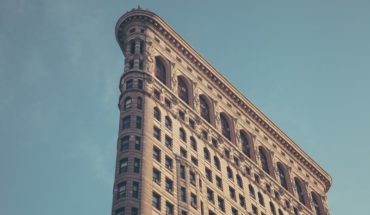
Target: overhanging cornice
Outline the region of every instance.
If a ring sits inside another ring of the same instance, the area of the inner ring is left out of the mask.
[[[209,63],[179,35],[166,23],[158,16],[151,11],[139,9],[134,9],[124,14],[118,21],[116,25],[115,32],[117,42],[122,45],[123,40],[119,37],[123,36],[123,30],[125,26],[133,20],[140,21],[152,26],[171,44],[191,62],[197,68],[215,84],[227,95],[257,124],[262,128],[282,146],[288,151],[325,184],[325,191],[327,192],[331,186],[332,180],[331,176],[295,143],[268,118],[227,80]]]

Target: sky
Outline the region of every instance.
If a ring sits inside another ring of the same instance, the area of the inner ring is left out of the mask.
[[[119,94],[119,79],[123,70],[123,55],[115,40],[114,31],[115,23],[122,14],[138,5],[154,11],[168,23],[191,45],[299,145],[333,177],[333,184],[328,194],[331,215],[369,214],[368,205],[370,201],[370,144],[367,136],[370,132],[370,0],[312,0],[308,1],[286,0],[275,1],[235,0],[226,1],[194,0],[181,1],[167,0],[148,1],[106,0],[0,0],[0,214],[65,215],[84,214],[95,215],[110,214],[111,209],[116,145],[119,114],[117,106]]]

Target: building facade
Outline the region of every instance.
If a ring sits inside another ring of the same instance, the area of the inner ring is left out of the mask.
[[[118,20],[115,31],[116,38],[124,55],[124,70],[119,86],[121,93],[119,100],[120,119],[115,180],[113,192],[113,215],[161,214],[172,215],[250,215],[329,215],[327,193],[331,185],[331,177],[296,144],[234,87],[156,14],[139,8],[129,11]]]

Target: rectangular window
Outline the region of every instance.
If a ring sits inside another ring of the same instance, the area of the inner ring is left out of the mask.
[[[122,158],[124,159],[120,160],[120,165],[119,172],[120,174],[125,173],[128,171],[128,158]]]
[[[154,91],[154,97],[155,99],[160,100],[160,95],[161,95],[159,91],[155,90]]]
[[[189,119],[189,126],[193,129],[195,129],[195,121],[191,119]]]
[[[186,171],[185,166],[181,165],[180,166],[180,177],[185,180],[186,178]]]
[[[135,182],[134,180],[133,185],[132,197],[134,198],[138,198],[139,196],[139,182]]]
[[[156,161],[161,162],[161,150],[158,148],[154,146],[153,149],[153,157]]]
[[[131,121],[131,117],[129,116],[127,116],[123,118],[122,121],[122,129],[129,129],[130,127]]]
[[[153,135],[156,139],[160,141],[161,139],[161,130],[159,128],[155,127],[153,129]]]
[[[195,194],[191,193],[191,197],[190,202],[191,200],[191,206],[195,208],[197,208],[197,196]]]
[[[185,113],[183,111],[179,111],[179,118],[184,121],[185,119]]]
[[[212,174],[211,170],[206,167],[205,170],[206,177],[208,180],[208,181],[212,182],[213,181],[212,178]]]
[[[252,214],[254,215],[258,215],[258,210],[256,206],[254,205],[252,205]]]
[[[218,206],[221,211],[225,212],[225,203],[224,199],[219,196],[218,197]]]
[[[245,199],[242,195],[239,195],[239,202],[241,207],[245,208],[246,204]]]
[[[210,202],[214,203],[214,192],[209,188],[207,188],[207,198],[209,202],[210,200]]]
[[[171,108],[172,103],[171,102],[170,100],[166,98],[165,101],[165,106],[169,108]]]
[[[166,168],[170,170],[171,172],[173,168],[173,161],[170,157],[166,156],[165,159],[165,164]]]
[[[139,79],[138,82],[138,87],[139,89],[143,89],[143,80]]]
[[[168,202],[166,202],[166,215],[173,215],[174,213],[174,205]]]
[[[134,80],[130,79],[126,81],[126,90],[134,88],[133,87],[133,81]]]
[[[189,174],[190,183],[195,186],[196,186],[196,177],[194,172],[192,171],[190,171]]]
[[[141,129],[142,127],[142,118],[138,116],[136,118],[136,127],[137,129]]]
[[[121,138],[121,151],[126,150],[130,149],[129,148],[129,136],[124,136],[126,137]]]
[[[153,168],[153,181],[158,184],[160,184],[161,178],[161,172],[155,168]]]
[[[238,210],[232,207],[232,215],[238,215]]]
[[[123,207],[121,208],[120,208],[115,211],[115,215],[125,215],[125,208]]]
[[[137,136],[135,138],[135,150],[136,150],[140,151],[141,149],[141,137]]]
[[[186,198],[187,193],[186,192],[186,188],[185,187],[181,187],[180,190],[180,200],[183,202],[187,202],[187,196]]]
[[[184,148],[180,147],[180,154],[182,157],[187,158],[187,152]]]
[[[166,177],[165,186],[166,191],[172,194],[173,192],[173,181],[171,179],[167,178]]]
[[[140,159],[136,158],[134,160],[134,171],[135,173],[139,173],[140,169]]]
[[[220,190],[224,190],[223,189],[222,179],[218,176],[216,176],[216,185]]]
[[[117,195],[117,199],[120,199],[126,197],[126,194],[127,182],[125,181],[120,183],[117,186],[118,190]]]
[[[138,212],[138,208],[131,208],[131,215],[138,215],[139,213]]]
[[[196,157],[191,156],[191,160],[194,165],[198,166],[198,159],[194,158]]]
[[[171,137],[170,139],[170,137],[166,135],[165,138],[165,146],[170,149],[172,149],[173,141]]]
[[[230,196],[233,200],[237,200],[236,199],[235,189],[231,187],[229,187],[229,192]]]
[[[158,193],[154,192],[153,191],[152,202],[152,206],[158,210],[160,211],[161,209],[161,197]]]

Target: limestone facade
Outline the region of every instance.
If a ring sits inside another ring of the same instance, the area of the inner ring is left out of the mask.
[[[119,86],[121,93],[119,100],[120,118],[119,134],[117,144],[117,156],[115,180],[113,192],[113,215],[133,214],[202,215],[224,214],[231,215],[281,215],[285,214],[302,215],[329,215],[327,195],[332,178],[296,144],[275,125],[189,45],[167,24],[157,15],[147,10],[135,9],[123,15],[118,21],[116,27],[116,38],[124,54],[124,70]]]

